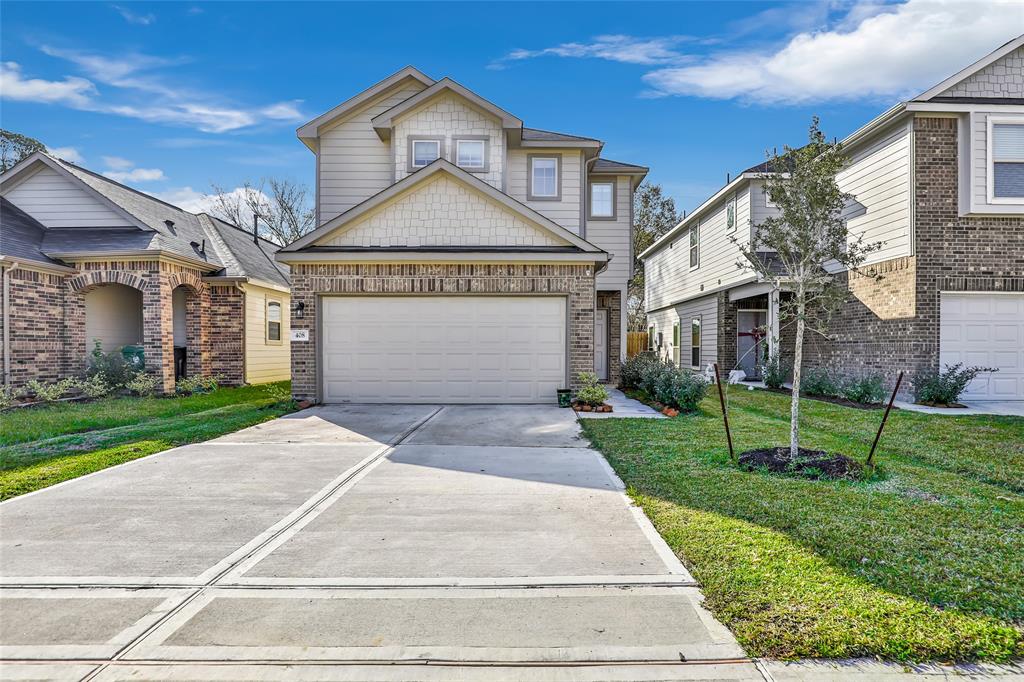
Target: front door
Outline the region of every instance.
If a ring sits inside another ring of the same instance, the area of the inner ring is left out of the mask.
[[[766,327],[767,321],[767,310],[740,310],[737,316],[737,368],[744,371],[748,379],[761,379],[760,369],[764,362],[767,351]]]
[[[608,381],[608,355],[607,351],[608,309],[596,309],[594,332],[594,372],[601,381]]]

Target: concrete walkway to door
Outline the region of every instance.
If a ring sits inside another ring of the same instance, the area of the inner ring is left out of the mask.
[[[632,506],[606,461],[581,438],[573,412],[545,406],[350,406],[316,407],[202,444],[182,447],[0,504],[0,567],[3,581],[0,650],[6,679],[333,679],[426,680],[763,679],[727,630],[704,610],[694,581],[636,507]]]

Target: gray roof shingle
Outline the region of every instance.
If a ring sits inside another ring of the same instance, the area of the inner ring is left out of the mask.
[[[33,218],[19,209],[5,198],[0,197],[0,256],[4,256],[18,260],[27,260],[52,265],[63,265],[58,261],[44,254],[40,248],[45,232],[45,228]]]
[[[557,141],[580,142],[600,142],[600,140],[585,137],[538,129],[522,127],[522,139],[526,141]]]
[[[645,173],[650,170],[646,167],[612,160],[603,158],[599,158],[595,162],[592,168],[592,172],[602,173],[619,172],[626,174]]]

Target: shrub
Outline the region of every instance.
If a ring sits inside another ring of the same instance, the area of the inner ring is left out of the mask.
[[[85,395],[90,398],[97,398],[109,394],[113,389],[101,374],[95,374],[77,382],[78,386]]]
[[[3,410],[13,406],[15,403],[20,391],[6,384],[0,384],[0,410]]]
[[[833,371],[829,369],[807,368],[804,372],[801,383],[801,389],[804,394],[831,397],[838,397],[840,394],[840,388],[841,378]]]
[[[782,388],[786,380],[788,373],[788,368],[781,358],[780,354],[776,351],[767,358],[761,369],[764,383],[767,387],[775,389]]]
[[[695,412],[700,401],[707,395],[709,383],[702,375],[689,371],[669,366],[668,370],[663,373],[659,379],[657,390],[657,401],[683,412]]]
[[[155,390],[157,382],[157,378],[153,375],[141,371],[135,373],[131,379],[124,386],[133,394],[139,396],[149,396],[153,394]]]
[[[879,404],[885,400],[886,393],[882,376],[877,374],[854,378],[850,378],[844,381],[841,387],[841,397],[860,404]]]
[[[576,395],[578,401],[591,406],[599,406],[605,403],[609,396],[608,392],[600,382],[596,374],[588,372],[579,372],[578,377],[582,385]]]
[[[660,362],[656,355],[650,351],[644,351],[627,359],[621,368],[620,375],[620,383],[623,388],[641,388],[644,375],[648,367],[652,364]]]
[[[220,376],[215,375],[206,377],[199,376],[195,377],[188,377],[181,379],[176,382],[176,393],[183,395],[187,395],[199,393],[209,393],[215,391],[219,386],[221,380]]]
[[[964,368],[962,363],[957,363],[953,365],[947,365],[945,370],[936,372],[932,370],[918,372],[913,379],[913,386],[915,401],[919,403],[945,405],[956,403],[968,384],[979,374],[986,372],[995,372],[999,369],[976,366]]]
[[[49,384],[44,383],[37,380],[33,380],[27,383],[25,387],[28,393],[31,393],[38,401],[49,402],[57,400],[77,386],[78,382],[75,378],[68,378]]]
[[[127,363],[119,351],[113,351],[105,354],[98,339],[94,341],[94,347],[90,354],[86,375],[88,377],[98,376],[102,377],[103,381],[113,389],[124,387],[133,379],[138,371]]]
[[[668,362],[660,359],[656,359],[643,367],[641,371],[640,383],[638,387],[646,393],[652,398],[657,399],[657,392],[663,376],[676,368]]]

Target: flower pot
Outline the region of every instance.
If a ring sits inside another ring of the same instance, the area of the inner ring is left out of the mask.
[[[590,405],[584,404],[580,406],[580,411],[586,412],[590,412],[594,410],[593,409]]]
[[[557,396],[558,404],[560,408],[568,408],[572,405],[571,396],[571,389],[557,389]]]

